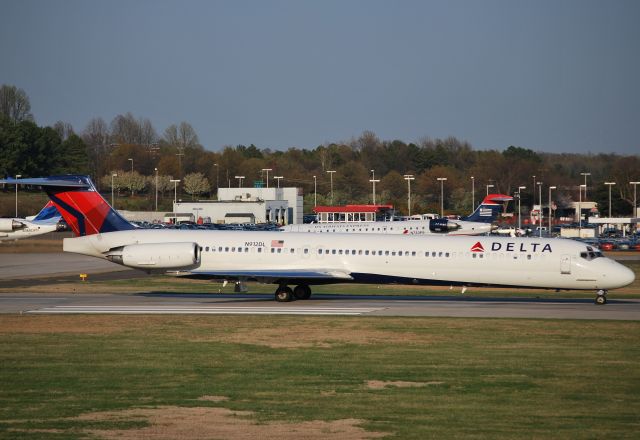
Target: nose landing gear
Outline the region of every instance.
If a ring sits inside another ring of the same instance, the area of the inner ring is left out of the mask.
[[[607,301],[606,297],[607,293],[607,291],[605,290],[599,290],[595,299],[595,304],[600,305],[605,305]]]

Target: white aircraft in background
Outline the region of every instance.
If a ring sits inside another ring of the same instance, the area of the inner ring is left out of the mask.
[[[312,285],[350,282],[363,283],[400,283],[416,285],[459,285],[464,286],[484,285],[537,288],[597,290],[596,303],[605,304],[607,290],[626,286],[634,281],[635,275],[630,269],[602,255],[598,250],[579,242],[561,239],[526,238],[420,236],[348,234],[329,234],[235,231],[137,229],[112,209],[97,191],[88,176],[56,176],[42,179],[20,179],[18,183],[42,186],[77,237],[64,239],[63,251],[102,258],[142,271],[167,273],[200,279],[249,280],[277,284],[275,295],[277,301],[310,298]]]
[[[27,238],[55,231],[57,230],[61,215],[50,200],[37,215],[24,218],[0,218],[0,242]]]
[[[302,224],[293,224],[284,226],[278,229],[284,232],[348,233],[381,234],[428,235],[432,234],[445,235],[480,235],[490,233],[493,227],[493,223],[498,216],[503,206],[500,202],[512,200],[511,196],[493,194],[487,196],[471,215],[457,219],[440,218],[424,220],[380,221],[358,222],[326,222]]]

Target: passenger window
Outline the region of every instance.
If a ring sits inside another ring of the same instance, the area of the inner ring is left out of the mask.
[[[275,253],[275,248],[271,248],[271,253]]]
[[[206,246],[205,249],[206,252],[209,252],[209,246]]]
[[[229,252],[229,247],[225,247],[225,252]]]
[[[305,248],[304,250],[304,254],[308,254],[309,253],[309,249]]]
[[[258,253],[261,253],[262,252],[262,248],[260,247],[257,248]]]
[[[282,253],[282,248],[277,248],[277,253]]]

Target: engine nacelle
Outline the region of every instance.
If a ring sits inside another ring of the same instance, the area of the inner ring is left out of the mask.
[[[111,261],[128,267],[150,271],[155,270],[184,270],[193,268],[199,266],[201,259],[200,248],[197,243],[187,242],[179,243],[162,243],[140,244],[127,245],[111,251],[105,256]]]
[[[14,219],[8,218],[3,218],[1,219],[0,220],[0,232],[12,232],[21,229],[23,229],[26,225]]]
[[[461,225],[445,218],[441,218],[437,219],[433,219],[429,221],[429,228],[431,232],[438,233],[447,233],[461,228]]]

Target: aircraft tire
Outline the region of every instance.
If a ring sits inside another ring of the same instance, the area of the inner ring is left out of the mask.
[[[606,296],[604,295],[597,295],[595,299],[595,304],[600,305],[605,305],[607,301]]]
[[[308,285],[304,284],[303,284],[296,286],[294,290],[293,289],[293,294],[296,299],[303,300],[309,299],[311,295],[311,289]]]
[[[275,298],[277,302],[288,302],[292,301],[293,297],[293,293],[292,289],[287,286],[279,286],[275,293]]]

